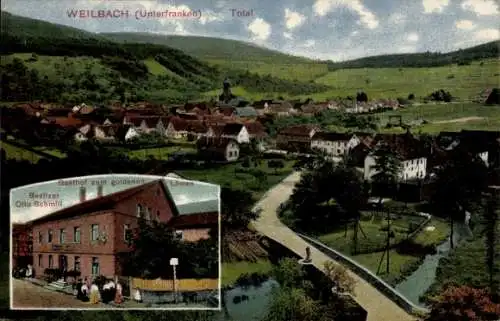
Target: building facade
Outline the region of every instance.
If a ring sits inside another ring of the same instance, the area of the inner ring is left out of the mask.
[[[68,271],[73,270],[81,271],[81,277],[89,277],[100,275],[110,277],[121,274],[122,268],[119,258],[121,253],[132,251],[130,241],[134,230],[138,227],[139,219],[154,220],[165,223],[180,215],[168,189],[162,180],[158,180],[119,192],[103,196],[103,187],[98,187],[97,199],[86,200],[86,188],[80,188],[80,203],[53,213],[32,222],[34,269],[43,272],[47,268],[57,268]],[[194,235],[188,240],[198,240]]]

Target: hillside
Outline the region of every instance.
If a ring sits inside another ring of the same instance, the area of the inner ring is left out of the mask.
[[[164,45],[181,50],[186,53],[204,60],[221,60],[219,59],[229,60],[263,62],[276,62],[292,64],[293,63],[312,63],[313,60],[306,58],[289,55],[284,53],[255,45],[254,44],[241,41],[226,39],[209,37],[191,36],[163,35],[144,33],[103,33],[101,35],[115,41],[125,43],[149,43],[153,44]]]
[[[69,102],[93,101],[98,102],[117,99],[124,101],[148,100],[156,102],[183,102],[187,100],[199,98],[201,92],[220,88],[223,79],[230,76],[236,84],[242,86],[250,92],[260,92],[268,90],[292,94],[313,93],[327,90],[327,86],[321,84],[294,82],[271,77],[263,77],[243,71],[219,69],[181,51],[164,45],[126,42],[122,43],[114,42],[102,36],[77,29],[42,21],[16,16],[2,11],[2,35],[3,44],[1,48],[2,60],[2,100],[14,101],[40,99]]]
[[[500,55],[500,41],[494,41],[476,46],[447,53],[433,53],[429,52],[421,53],[405,54],[383,55],[367,57],[343,62],[328,62],[328,68],[332,71],[341,69],[364,68],[391,68],[414,67],[434,67],[454,64],[467,65],[474,61],[489,58],[498,58]]]

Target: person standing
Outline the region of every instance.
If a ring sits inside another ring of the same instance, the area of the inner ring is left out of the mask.
[[[93,282],[90,289],[90,302],[91,304],[95,304],[99,303],[100,299],[100,295],[98,285]]]

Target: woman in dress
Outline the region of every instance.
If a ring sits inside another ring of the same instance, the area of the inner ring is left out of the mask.
[[[117,281],[116,282],[116,289],[114,301],[117,304],[119,304],[123,303],[123,299],[122,288],[121,284]]]
[[[89,288],[87,284],[87,280],[85,280],[81,286],[81,300],[84,302],[88,302],[89,300]]]
[[[98,286],[94,283],[92,283],[90,290],[90,302],[91,304],[95,304],[99,303],[100,299],[100,295]]]

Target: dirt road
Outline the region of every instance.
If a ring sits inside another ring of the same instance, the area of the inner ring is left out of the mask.
[[[477,121],[485,119],[482,117],[478,117],[472,116],[474,117],[467,117],[452,119],[448,120],[436,121],[432,123],[437,124],[455,123],[466,122],[473,121]]]
[[[13,279],[13,309],[20,308],[104,308],[101,304],[92,305],[89,303],[82,302],[70,295],[64,294],[59,292],[55,292],[33,284],[27,281],[17,279]]]
[[[300,178],[300,174],[296,172],[292,174],[279,184],[267,192],[260,201],[256,204],[255,208],[261,208],[261,213],[259,219],[253,223],[254,228],[261,233],[287,247],[303,257],[305,256],[305,247],[310,246],[312,263],[319,269],[323,270],[324,262],[329,261],[340,264],[310,245],[281,222],[277,216],[277,208],[292,195],[293,188]],[[367,321],[413,321],[419,319],[408,313],[359,276],[349,270],[349,274],[356,280],[355,295],[355,299],[368,313]]]

